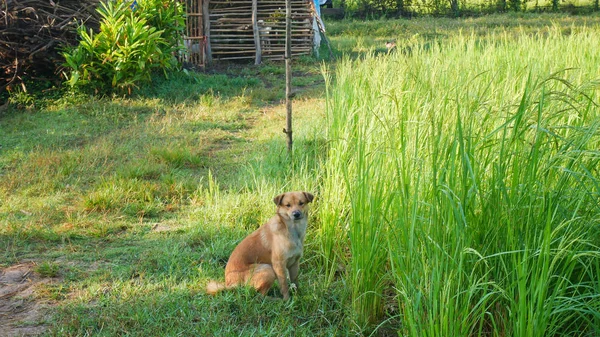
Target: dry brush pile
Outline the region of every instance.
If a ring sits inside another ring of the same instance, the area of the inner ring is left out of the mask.
[[[63,61],[60,52],[64,46],[76,44],[77,40],[76,27],[83,23],[88,27],[94,28],[98,26],[97,12],[95,10],[99,0],[4,0],[0,12],[0,92],[9,86],[19,84],[25,79],[42,79],[46,80],[56,78],[57,71]]]

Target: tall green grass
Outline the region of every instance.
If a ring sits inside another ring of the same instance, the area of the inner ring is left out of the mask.
[[[346,276],[352,290],[352,307],[357,324],[364,328],[381,321],[386,314],[399,316],[399,335],[424,336],[586,336],[599,334],[600,192],[600,122],[597,73],[600,56],[595,50],[600,41],[597,28],[581,27],[564,36],[558,28],[541,30],[538,34],[502,32],[479,37],[465,33],[442,42],[413,44],[406,52],[382,56],[370,55],[359,61],[344,60],[336,67],[335,81],[329,80],[327,94],[327,129],[330,146],[322,189],[320,241],[326,267],[332,280],[340,263],[346,266]]]

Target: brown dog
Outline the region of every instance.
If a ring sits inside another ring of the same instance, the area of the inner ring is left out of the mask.
[[[240,242],[231,254],[225,269],[225,283],[218,283],[214,281],[210,281],[207,286],[207,293],[214,295],[221,290],[247,284],[251,285],[264,296],[277,278],[282,295],[286,301],[289,297],[289,290],[287,282],[288,270],[291,283],[295,284],[297,279],[299,267],[299,261],[302,254],[307,222],[308,203],[313,202],[314,196],[307,192],[289,192],[276,196],[273,201],[277,206],[276,215],[263,225]]]

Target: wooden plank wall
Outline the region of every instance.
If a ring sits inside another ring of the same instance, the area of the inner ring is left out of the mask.
[[[202,5],[204,0],[185,0],[186,12],[186,25],[183,39],[184,45],[188,52],[183,54],[182,61],[197,67],[204,67],[205,59],[205,51],[206,39],[204,35],[204,18]]]
[[[209,21],[205,25],[210,27],[207,54],[214,60],[229,60],[252,59],[259,63],[261,59],[283,59],[285,47],[285,0],[254,0],[254,7],[252,0],[203,0],[208,2]],[[313,42],[311,14],[311,0],[292,0],[292,55],[306,55],[311,53]]]

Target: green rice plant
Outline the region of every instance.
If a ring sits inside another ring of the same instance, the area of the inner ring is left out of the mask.
[[[514,38],[505,33],[481,37],[464,34],[445,42],[414,46],[411,55],[369,55],[359,61],[344,60],[337,66],[335,83],[328,82],[327,113],[329,149],[322,194],[335,197],[332,206],[322,205],[321,247],[329,271],[337,258],[348,267],[347,279],[352,288],[352,306],[357,324],[363,328],[383,319],[385,305],[391,302],[388,289],[394,288],[401,322],[399,334],[414,336],[584,336],[598,330],[597,277],[600,210],[599,203],[600,118],[590,64],[600,61],[590,50],[599,42],[590,27],[564,37],[557,29],[544,36],[521,33]],[[333,245],[341,232],[348,245]],[[557,62],[562,50],[571,50]]]
[[[331,285],[338,271],[340,262],[346,263],[346,251],[341,247],[347,247],[347,239],[344,226],[346,222],[347,204],[345,185],[339,183],[342,179],[341,169],[344,165],[343,148],[331,147],[329,150],[330,154],[324,167],[326,178],[322,182],[320,199],[325,200],[337,200],[337,202],[325,202],[320,205],[319,216],[322,222],[317,234],[322,258],[321,262],[327,275],[327,286]],[[331,86],[331,77],[323,67],[323,74],[326,80],[326,95],[331,98],[326,101],[327,117],[326,123],[329,127],[327,137],[331,141],[339,142],[341,139],[337,132],[344,130],[340,124],[347,116],[343,115],[349,109],[339,109],[337,114],[329,113],[333,107],[350,102],[339,96],[331,96],[330,90]],[[332,151],[337,152],[332,155]]]

